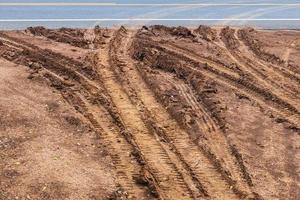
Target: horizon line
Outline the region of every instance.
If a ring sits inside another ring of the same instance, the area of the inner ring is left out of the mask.
[[[52,2],[34,3],[35,2],[30,3],[14,2],[16,3],[2,2],[4,3],[0,3],[0,6],[121,6],[151,6],[169,6],[173,7],[182,6],[300,6],[300,3],[285,3],[287,4],[281,3],[244,3],[246,4],[240,3],[188,3],[184,4],[178,3],[172,3],[168,4],[164,3],[160,4],[155,3],[153,4],[148,3],[150,4],[145,3],[145,4],[141,3],[133,4],[135,3],[121,4],[113,2],[94,3],[90,2],[84,3],[85,2],[72,3],[64,2],[50,3]]]
[[[202,18],[191,18],[171,19],[159,19],[155,18],[151,19],[152,18],[147,19],[143,18],[120,19],[116,18],[115,19],[103,18],[95,19],[97,18],[85,19],[70,19],[64,18],[62,19],[0,19],[0,22],[49,22],[70,21],[78,22],[83,21],[300,21],[300,18],[256,18],[258,19],[244,18],[240,19],[236,18],[212,18],[208,19]]]

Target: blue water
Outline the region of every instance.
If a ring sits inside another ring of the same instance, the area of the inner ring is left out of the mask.
[[[0,6],[0,25],[0,29],[22,29],[31,26],[43,25],[52,28],[63,27],[92,27],[97,24],[104,26],[114,26],[122,24],[129,25],[157,24],[195,26],[201,24],[218,25],[253,26],[265,28],[283,28],[300,29],[300,20],[292,20],[295,19],[300,19],[300,6],[286,6],[283,5],[279,6],[207,6],[203,7],[197,6],[143,6],[139,7],[127,6],[123,7],[107,6],[103,7],[99,6],[63,6],[59,7],[53,6]],[[24,3],[29,2],[35,2],[39,3],[46,2],[68,2],[72,3],[79,2],[120,3],[124,4],[129,3],[131,4],[136,3],[182,3],[253,3],[278,3],[282,4],[295,3],[300,3],[300,1],[292,0],[266,0],[262,1],[258,0],[248,1],[243,0],[237,1],[220,0],[208,1],[187,1],[171,0],[167,1],[157,0],[148,1],[142,0],[105,0],[101,1],[97,0],[91,0],[87,1],[79,0],[49,0],[45,1],[37,0],[0,0],[0,3],[5,3],[20,2]],[[267,20],[263,21],[254,21],[249,19],[278,19],[271,21]],[[78,21],[59,21],[61,19],[78,19]],[[2,20],[26,20],[26,22],[15,21],[3,22]],[[129,21],[126,19],[146,19],[143,21]],[[219,20],[229,18],[240,19],[245,20]],[[35,19],[44,20],[39,22],[29,21]],[[117,21],[109,20],[101,21],[104,19],[120,19]],[[89,21],[79,21],[79,19],[92,19]],[[153,21],[150,19],[163,19],[160,21]],[[52,22],[46,20],[54,20],[59,20]],[[190,19],[201,19],[203,20],[188,20]],[[215,19],[213,21],[203,19]],[[100,21],[95,19],[102,19]]]

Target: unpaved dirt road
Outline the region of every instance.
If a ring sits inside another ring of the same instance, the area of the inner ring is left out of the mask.
[[[166,199],[300,199],[300,60],[299,31],[270,31],[224,27],[214,28],[203,26],[193,30],[182,27],[167,27],[157,25],[134,30],[123,27],[116,29],[106,29],[98,27],[89,30],[64,28],[53,30],[42,27],[32,27],[22,31],[0,31],[0,199]]]

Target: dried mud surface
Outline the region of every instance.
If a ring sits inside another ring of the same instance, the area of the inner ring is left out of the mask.
[[[215,27],[203,26],[194,29],[156,25],[133,30],[122,27],[115,29],[106,29],[98,26],[93,29],[49,29],[42,27],[31,27],[23,31],[0,31],[0,199],[194,199],[300,199],[300,165],[300,33],[296,31],[271,31],[248,28]]]

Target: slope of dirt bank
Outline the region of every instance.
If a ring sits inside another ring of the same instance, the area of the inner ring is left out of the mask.
[[[183,27],[168,27],[156,25],[135,30],[122,27],[115,29],[105,29],[98,27],[89,30],[64,28],[53,30],[42,27],[31,27],[24,31],[0,31],[0,152],[1,166],[0,199],[106,199],[295,199],[299,199],[300,141],[300,64],[297,56],[300,52],[298,46],[299,32],[225,28],[215,28],[202,25],[193,30]],[[289,43],[283,50],[280,44]]]

